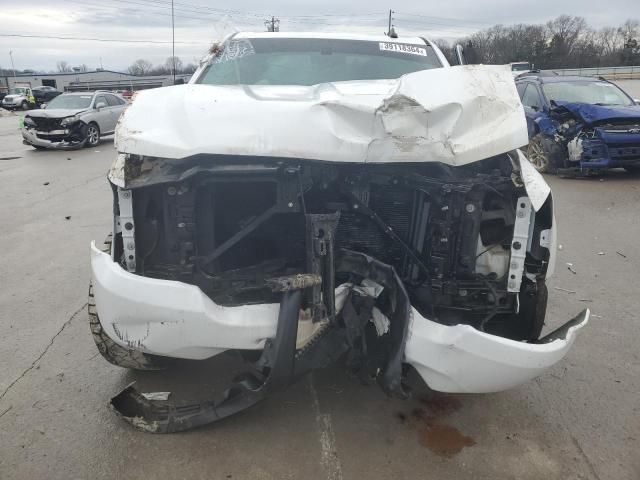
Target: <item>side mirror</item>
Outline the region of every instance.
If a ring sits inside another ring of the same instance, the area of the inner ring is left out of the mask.
[[[42,109],[46,109],[47,107],[47,103],[42,103],[40,108]]]
[[[464,50],[461,44],[456,44],[455,47],[455,52],[458,63],[458,65],[464,65],[467,63],[464,56]]]
[[[99,102],[95,105],[95,109],[100,110],[102,108],[104,108],[108,105],[104,102]]]

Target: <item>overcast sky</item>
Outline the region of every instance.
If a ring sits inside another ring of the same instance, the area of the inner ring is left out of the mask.
[[[348,31],[383,33],[386,29],[389,6],[395,9],[394,23],[400,35],[417,33],[432,38],[458,38],[495,24],[530,23],[543,23],[563,13],[584,16],[593,27],[617,26],[630,17],[640,17],[640,0],[538,0],[534,1],[500,0],[453,0],[438,2],[403,0],[391,2],[379,0],[327,0],[305,3],[292,0],[274,0],[267,2],[256,0],[175,0],[176,53],[185,63],[194,62],[202,56],[211,42],[233,29],[256,31],[264,31],[263,20],[272,14],[281,19],[281,30],[297,31],[306,30]],[[13,51],[15,67],[54,70],[57,61],[64,60],[73,65],[85,64],[91,69],[102,66],[107,69],[124,70],[138,57],[160,64],[171,54],[171,31],[170,0],[0,0],[0,68],[11,68],[9,51]],[[14,34],[54,37],[84,37],[88,40],[71,40],[1,36]],[[132,43],[91,41],[87,39],[124,40]]]

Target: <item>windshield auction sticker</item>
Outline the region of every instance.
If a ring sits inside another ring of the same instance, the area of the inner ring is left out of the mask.
[[[388,51],[402,53],[410,54],[414,55],[427,56],[427,49],[416,45],[403,44],[388,42],[380,42],[379,47],[381,51]]]

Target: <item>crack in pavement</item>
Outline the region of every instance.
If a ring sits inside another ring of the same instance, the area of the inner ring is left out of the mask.
[[[49,343],[36,359],[32,363],[29,367],[22,372],[16,379],[12,381],[6,389],[0,395],[0,400],[2,400],[12,387],[29,373],[45,355],[53,344],[56,339],[65,329],[71,322],[87,305],[87,303],[85,303],[71,315],[68,320],[65,321],[61,327],[57,332],[51,339]]]

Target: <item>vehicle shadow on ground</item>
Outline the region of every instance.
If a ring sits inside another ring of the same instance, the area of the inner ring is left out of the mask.
[[[619,169],[606,170],[598,173],[583,176],[557,175],[544,174],[548,177],[555,177],[566,180],[580,181],[578,180],[595,182],[600,181],[617,181],[640,180],[640,172],[629,172],[621,168]]]

